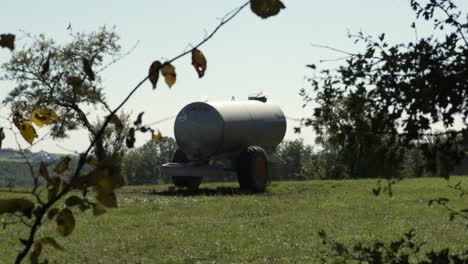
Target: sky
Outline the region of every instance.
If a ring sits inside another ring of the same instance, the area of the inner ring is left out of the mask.
[[[324,1],[302,0],[282,0],[286,7],[279,15],[265,20],[254,15],[249,8],[245,9],[199,49],[205,54],[208,62],[205,76],[199,80],[188,56],[176,61],[177,83],[170,89],[160,80],[157,90],[153,91],[150,82],[146,83],[125,106],[124,110],[135,118],[138,113],[145,111],[143,123],[150,123],[176,115],[187,104],[196,101],[230,100],[233,96],[238,100],[247,99],[248,95],[261,91],[268,96],[269,101],[280,106],[287,117],[292,119],[311,116],[312,107],[303,108],[299,90],[311,88],[306,79],[312,76],[312,72],[304,65],[315,63],[321,69],[336,67],[336,63],[318,63],[323,59],[339,58],[341,54],[330,50],[314,47],[310,44],[326,45],[351,52],[362,50],[347,37],[348,31],[356,33],[360,31],[373,36],[385,32],[388,40],[393,43],[415,40],[415,31],[408,26],[416,20],[407,0],[330,0]],[[175,0],[170,1],[154,0],[129,1],[91,0],[71,1],[56,0],[24,1],[5,1],[1,3],[0,33],[14,33],[17,37],[16,44],[19,49],[32,41],[24,32],[34,35],[44,34],[62,44],[70,40],[67,29],[69,23],[75,32],[91,32],[104,25],[116,27],[123,53],[138,44],[132,52],[102,73],[103,83],[110,106],[116,107],[137,83],[147,75],[150,64],[155,60],[170,59],[195,45],[217,26],[224,15],[243,4],[246,0],[205,0],[201,1]],[[88,135],[82,131],[70,133],[70,138],[61,140],[45,140],[33,146],[32,151],[42,150],[59,153],[84,150],[89,143]],[[314,144],[314,134],[311,128],[303,128],[300,135],[294,134],[293,128],[299,124],[289,119],[285,139],[295,139],[301,136],[307,144]],[[173,119],[152,126],[166,136],[173,136]],[[0,100],[15,86],[13,82],[0,81]],[[431,34],[432,28],[426,23],[419,20],[417,35]],[[17,148],[17,143],[8,131],[3,148]],[[7,61],[11,55],[7,49],[0,49],[0,63]],[[468,8],[468,1],[454,0],[466,15]],[[137,146],[149,141],[149,135],[137,136]],[[90,117],[101,116],[105,113],[90,111]],[[39,137],[47,133],[47,128],[42,128],[38,130]],[[28,147],[27,143],[19,139],[21,146]],[[0,121],[0,126],[6,126],[5,121]],[[5,114],[5,108],[0,113]]]

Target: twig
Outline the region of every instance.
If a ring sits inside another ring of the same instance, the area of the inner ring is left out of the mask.
[[[71,185],[65,185],[61,192],[58,193],[56,197],[48,202],[37,210],[35,220],[30,230],[28,238],[24,244],[24,248],[17,256],[15,263],[19,264],[26,257],[34,242],[36,233],[41,224],[42,220],[48,209],[52,206],[71,190]],[[111,113],[106,119],[98,132],[84,153],[80,157],[77,168],[76,168],[71,180],[76,179],[79,175],[85,163],[86,158],[89,154],[96,143],[102,136],[107,126],[110,122],[112,116],[118,112],[139,88],[148,80],[149,76],[148,75],[140,81],[130,92],[125,98]],[[202,46],[206,42],[213,37],[216,32],[225,24],[231,20],[251,2],[248,1],[240,7],[231,15],[221,21],[221,23],[214,29],[212,33],[203,39],[195,48]],[[168,63],[173,62],[182,57],[190,53],[188,50],[168,61]]]

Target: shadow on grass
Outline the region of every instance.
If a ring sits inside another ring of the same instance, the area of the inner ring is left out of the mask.
[[[249,195],[256,194],[250,191],[238,188],[228,187],[218,187],[216,188],[201,188],[197,190],[179,189],[175,188],[171,188],[167,190],[153,190],[147,193],[151,195],[172,196],[230,196],[245,195]]]

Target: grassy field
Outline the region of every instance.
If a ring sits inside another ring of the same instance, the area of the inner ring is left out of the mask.
[[[448,183],[453,184],[462,180],[464,186],[468,187],[468,177],[452,177],[449,182],[442,179],[408,179],[394,186],[394,197],[382,195],[376,198],[372,193],[376,180],[315,181],[303,182],[273,182],[266,194],[252,195],[240,195],[235,184],[202,184],[203,191],[195,195],[185,195],[167,190],[168,186],[127,187],[119,192],[119,207],[102,216],[95,217],[87,213],[76,212],[77,226],[71,237],[63,238],[57,236],[52,223],[46,222],[39,237],[54,235],[65,248],[63,252],[48,248],[42,253],[52,259],[57,259],[61,263],[315,263],[329,249],[322,245],[317,233],[323,229],[337,240],[348,245],[358,242],[393,241],[412,228],[416,231],[416,241],[425,242],[424,250],[448,248],[455,253],[468,248],[468,231],[460,220],[449,221],[448,212],[439,206],[428,207],[428,200],[439,197],[451,198],[453,207],[467,207],[468,197],[460,198],[457,192],[446,187]],[[17,237],[25,237],[25,229],[13,226],[0,231],[0,263],[11,263],[20,247]],[[0,193],[4,199],[8,194]]]

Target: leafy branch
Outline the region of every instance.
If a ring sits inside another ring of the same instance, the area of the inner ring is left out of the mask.
[[[116,207],[117,203],[114,189],[121,187],[123,183],[119,169],[113,164],[118,162],[115,156],[99,156],[102,146],[102,139],[110,123],[120,129],[123,125],[116,114],[148,79],[155,90],[160,73],[164,76],[166,82],[170,88],[176,81],[175,67],[170,64],[189,54],[192,54],[192,64],[200,78],[204,76],[206,69],[206,58],[198,49],[215,35],[221,28],[235,17],[250,4],[251,10],[260,17],[265,18],[276,15],[285,7],[280,0],[250,0],[226,15],[210,34],[205,37],[189,51],[185,51],[164,63],[156,61],[151,65],[149,72],[128,94],[116,108],[112,109],[104,102],[101,92],[96,89],[95,82],[99,80],[95,75],[110,65],[105,65],[99,70],[93,72],[93,64],[97,61],[102,64],[102,56],[99,52],[114,54],[109,47],[119,48],[115,43],[117,37],[114,33],[103,30],[87,41],[101,49],[96,52],[90,48],[86,54],[74,53],[73,45],[60,50],[51,49],[48,54],[44,53],[35,61],[33,70],[25,66],[17,68],[13,66],[6,69],[13,72],[11,79],[17,78],[24,82],[29,82],[33,89],[37,87],[36,80],[43,84],[49,91],[46,98],[54,98],[54,94],[61,85],[72,88],[72,95],[65,94],[63,101],[55,100],[56,107],[66,107],[62,113],[66,115],[74,113],[76,118],[81,119],[82,125],[90,131],[93,137],[87,149],[79,155],[78,163],[68,182],[62,179],[63,173],[68,170],[71,158],[67,157],[61,160],[53,170],[55,175],[50,175],[46,164],[40,163],[39,173],[35,175],[33,166],[30,164],[31,173],[34,179],[34,188],[30,193],[36,197],[38,206],[26,199],[0,199],[0,213],[18,214],[29,219],[33,218],[27,239],[19,239],[24,246],[15,259],[15,263],[20,263],[31,252],[30,257],[31,263],[37,263],[43,246],[48,245],[58,249],[63,249],[52,237],[37,239],[36,235],[45,218],[56,221],[58,233],[66,237],[74,230],[75,220],[71,208],[76,207],[83,211],[92,208],[95,215],[99,215],[105,212],[105,207]],[[22,110],[22,104],[16,104],[13,116],[13,122],[25,140],[32,144],[37,136],[33,123],[40,127],[44,125],[57,125],[59,120],[58,116],[53,109],[35,108],[30,118],[25,118],[17,111]],[[77,105],[81,102],[90,103],[100,102],[109,112],[99,129],[95,130],[87,118],[85,112]],[[57,52],[62,52],[64,58],[69,58],[69,66],[73,67],[73,75],[66,71],[62,72],[51,64]],[[15,36],[11,34],[1,34],[0,46],[13,50]],[[55,207],[58,201],[62,200],[73,190],[82,190],[82,198],[72,194],[65,199],[65,208],[61,209]],[[27,92],[23,83],[10,96],[10,101],[23,92],[34,99],[34,92]],[[143,132],[140,116],[129,133],[127,142],[133,142],[135,128]],[[40,196],[39,186],[45,181],[48,198],[46,203]],[[96,202],[89,201],[86,196],[90,187],[96,192]],[[43,51],[44,47],[54,42],[41,39],[38,50]],[[94,93],[93,97],[82,90],[84,82]],[[91,172],[82,175],[86,164],[92,167]],[[77,34],[78,45],[87,46]],[[25,60],[29,59],[29,53],[21,54]],[[121,57],[115,57],[110,64],[116,63]],[[96,160],[91,154],[93,150],[99,160]],[[73,128],[75,124],[71,123],[68,128]],[[159,134],[152,137],[161,138]],[[67,116],[61,116],[63,121]],[[133,147],[132,143],[127,147]]]

